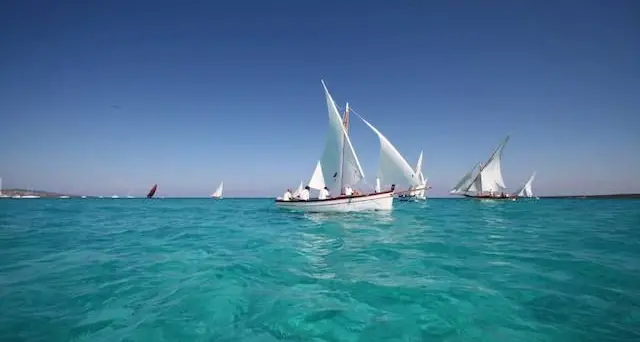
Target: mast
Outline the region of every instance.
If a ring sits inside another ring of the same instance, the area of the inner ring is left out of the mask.
[[[345,146],[344,142],[346,139],[346,135],[348,135],[349,125],[349,105],[347,101],[346,105],[345,112],[343,116],[344,135],[341,156],[340,169],[341,167],[340,182],[340,193],[343,194],[343,190],[344,184],[343,185],[344,171],[344,164]]]

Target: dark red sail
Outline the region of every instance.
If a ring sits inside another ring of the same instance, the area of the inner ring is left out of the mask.
[[[151,189],[147,195],[147,198],[152,198],[154,195],[157,189],[157,184],[155,184]]]

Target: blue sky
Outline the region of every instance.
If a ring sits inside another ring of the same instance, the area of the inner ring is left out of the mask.
[[[632,1],[494,1],[490,2],[368,1],[121,1],[65,1],[47,2],[27,0],[0,2],[0,172],[5,188],[22,187],[86,194],[143,193],[154,183],[159,183],[158,195],[207,196],[224,179],[226,196],[275,196],[309,178],[324,146],[327,117],[320,79],[324,79],[338,104],[347,101],[394,143],[413,165],[421,149],[425,152],[424,172],[429,178],[435,195],[444,195],[475,162],[486,159],[506,133],[512,135],[502,162],[506,185],[513,190],[537,170],[534,191],[541,194],[639,192],[640,146],[640,39],[639,3]],[[354,117],[352,138],[368,178],[374,179],[378,160],[378,139]]]

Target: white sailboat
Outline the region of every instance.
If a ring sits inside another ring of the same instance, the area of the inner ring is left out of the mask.
[[[8,198],[11,197],[2,193],[2,179],[0,176],[0,198]]]
[[[27,199],[36,199],[41,197],[41,196],[34,193],[32,188],[30,188],[27,193],[27,194],[21,196],[20,198]]]
[[[213,198],[218,199],[222,199],[223,189],[223,182],[221,182],[217,189],[215,191],[211,196]]]
[[[494,152],[485,164],[476,164],[473,169],[466,174],[450,192],[451,194],[462,195],[469,198],[490,199],[515,199],[506,192],[506,187],[502,178],[501,165],[502,152],[510,137],[508,135]]]
[[[536,172],[533,172],[533,173],[525,184],[521,187],[517,193],[517,196],[520,197],[527,198],[531,198],[535,196],[533,196],[532,187],[532,183],[536,176]]]
[[[427,180],[424,176],[422,169],[423,155],[423,151],[421,151],[414,171],[418,177],[419,183],[418,185],[411,187],[410,192],[400,195],[398,199],[405,201],[415,201],[426,200]]]
[[[276,205],[282,208],[321,212],[335,212],[381,210],[392,210],[394,189],[361,194],[356,192],[350,195],[344,195],[344,188],[349,187],[355,187],[364,180],[364,174],[361,166],[348,134],[349,123],[348,119],[349,109],[347,104],[344,118],[341,118],[337,107],[326,86],[322,80],[328,110],[329,128],[326,138],[324,151],[321,158],[317,163],[316,167],[309,183],[309,188],[319,190],[327,187],[331,194],[340,194],[326,199],[292,200],[288,201],[276,198]],[[361,118],[379,137],[381,146],[380,155],[380,170],[389,180],[397,178],[397,175],[407,171],[403,169],[402,161],[406,164],[409,173],[415,178],[413,171],[386,138],[370,124]]]

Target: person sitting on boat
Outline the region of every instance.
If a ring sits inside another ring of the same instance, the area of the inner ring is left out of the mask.
[[[395,190],[395,186],[397,185],[393,184],[391,186],[391,191],[393,192]]]
[[[345,196],[351,196],[353,193],[353,189],[348,185],[346,185],[344,190],[345,190],[344,192]]]
[[[292,199],[292,195],[290,189],[287,189],[282,198],[283,201],[290,201]]]
[[[353,195],[355,196],[359,196],[360,194],[360,192],[356,189],[353,190]]]
[[[324,200],[330,197],[330,195],[327,187],[324,187],[324,188],[320,190],[318,198],[320,200]]]
[[[310,194],[309,192],[310,188],[311,187],[307,186],[300,192],[299,198],[300,200],[307,201],[309,200]]]

